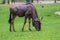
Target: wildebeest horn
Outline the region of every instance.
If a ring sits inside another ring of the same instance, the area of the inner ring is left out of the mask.
[[[44,17],[39,17],[41,18],[36,18],[35,21],[40,21],[41,22],[43,18]]]
[[[41,22],[43,18],[44,17],[40,17]]]

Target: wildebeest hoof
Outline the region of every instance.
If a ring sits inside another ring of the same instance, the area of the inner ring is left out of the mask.
[[[29,31],[32,31],[30,28]]]
[[[12,32],[11,30],[10,32]]]
[[[9,32],[13,32],[15,31],[11,31]]]
[[[16,32],[15,29],[14,32]]]
[[[24,30],[21,31],[24,32]]]
[[[9,31],[12,32],[11,28]]]

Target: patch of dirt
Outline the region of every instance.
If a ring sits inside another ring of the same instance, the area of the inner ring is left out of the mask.
[[[58,12],[55,12],[55,14],[60,15],[60,11],[56,11]]]

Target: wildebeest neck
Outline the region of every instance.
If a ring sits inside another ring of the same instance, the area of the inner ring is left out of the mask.
[[[36,9],[34,7],[32,15],[32,20],[35,21],[35,19],[38,19],[38,15]]]

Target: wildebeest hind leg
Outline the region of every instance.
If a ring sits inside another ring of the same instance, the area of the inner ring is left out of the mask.
[[[14,20],[16,16],[14,15],[15,16],[11,15],[11,20],[10,27],[10,31],[15,31],[14,26]]]
[[[16,16],[15,14],[13,17],[13,31],[16,32],[14,26],[14,20]]]

